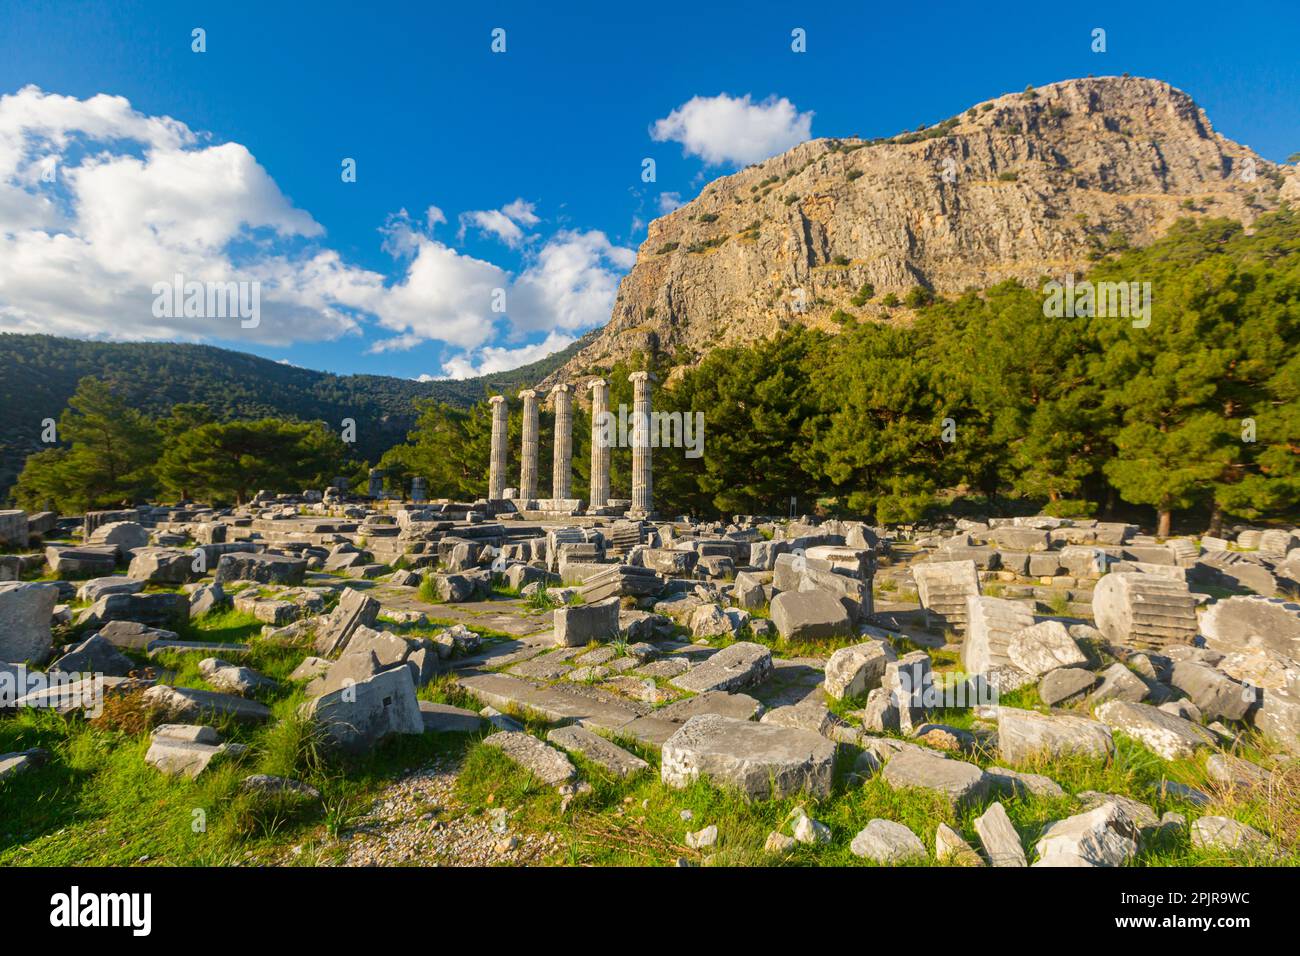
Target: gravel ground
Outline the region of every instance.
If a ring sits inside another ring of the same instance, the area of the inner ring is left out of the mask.
[[[503,808],[480,813],[467,808],[455,798],[456,762],[440,761],[410,773],[391,784],[377,796],[371,807],[341,832],[338,840],[327,836],[311,849],[320,865],[363,866],[452,866],[527,865],[538,863],[561,848],[553,835],[517,832]],[[282,863],[310,862],[302,858],[303,846],[293,848]]]

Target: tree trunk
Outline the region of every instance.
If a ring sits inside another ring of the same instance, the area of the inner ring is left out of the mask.
[[[1216,500],[1212,506],[1209,528],[1206,534],[1217,537],[1222,535],[1223,515],[1221,506]]]
[[[1158,524],[1156,534],[1160,538],[1165,538],[1169,537],[1171,533],[1172,517],[1172,511],[1163,508],[1158,511]]]

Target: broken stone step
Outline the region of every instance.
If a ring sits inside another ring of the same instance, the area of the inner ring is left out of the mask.
[[[483,740],[484,744],[498,749],[510,759],[549,786],[559,787],[574,779],[577,770],[564,754],[528,733],[515,731],[502,731],[490,735]]]
[[[583,727],[570,725],[551,729],[547,735],[547,740],[569,752],[578,754],[619,777],[626,777],[650,768],[646,761]]]

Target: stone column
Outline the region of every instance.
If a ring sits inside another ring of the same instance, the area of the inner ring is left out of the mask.
[[[589,387],[592,391],[592,421],[590,487],[590,509],[598,509],[606,506],[610,495],[610,481],[611,443],[606,440],[606,430],[604,420],[608,415],[608,384],[605,380],[597,378],[589,383]]]
[[[653,484],[652,479],[651,434],[651,383],[653,379],[648,371],[638,371],[628,376],[634,387],[633,426],[632,441],[632,499],[631,510],[640,515],[649,515],[652,511]]]
[[[571,499],[572,431],[572,401],[573,385],[561,384],[553,387],[555,418],[552,492],[552,499]]]
[[[412,477],[411,494],[411,498],[413,502],[424,502],[428,500],[426,478],[419,476]]]
[[[525,500],[537,499],[538,488],[539,416],[536,390],[529,389],[520,392],[519,396],[523,401],[522,434],[522,451],[520,473],[519,498]]]
[[[489,400],[492,406],[492,424],[488,499],[501,500],[504,495],[506,477],[508,428],[508,407],[503,395],[494,395]]]

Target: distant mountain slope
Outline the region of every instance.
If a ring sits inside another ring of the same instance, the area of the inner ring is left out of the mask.
[[[0,422],[0,502],[4,501],[27,455],[43,447],[39,442],[42,419],[59,417],[81,378],[92,375],[112,381],[132,404],[151,415],[160,416],[182,401],[208,404],[223,419],[273,416],[338,424],[345,417],[357,421],[357,454],[373,463],[387,448],[404,440],[416,417],[416,400],[430,398],[466,407],[497,391],[511,394],[546,377],[570,358],[590,337],[535,363],[506,372],[458,381],[419,382],[395,377],[371,375],[343,376],[285,365],[256,356],[203,345],[167,343],[103,343],[50,336],[0,333],[0,406],[6,411]]]
[[[795,323],[836,331],[840,310],[866,320],[907,315],[883,300],[921,286],[945,294],[1015,278],[1027,282],[1085,269],[1093,257],[1118,244],[1148,245],[1183,215],[1225,216],[1248,223],[1300,192],[1296,168],[1277,166],[1214,131],[1206,115],[1187,94],[1159,80],[1109,76],[1071,80],[994,98],[934,125],[884,140],[816,139],[707,185],[696,199],[651,223],[632,270],[622,280],[610,324],[555,377],[570,380],[605,368],[637,351],[657,350],[676,363],[693,363],[715,347],[750,344]]]

